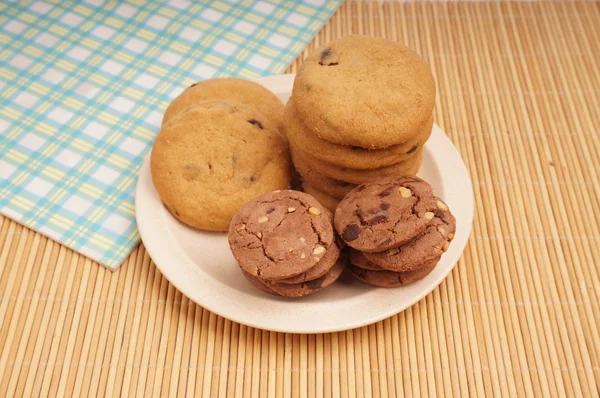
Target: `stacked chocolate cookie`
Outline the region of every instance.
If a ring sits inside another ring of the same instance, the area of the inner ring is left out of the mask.
[[[456,222],[447,205],[435,196],[430,185],[416,176],[383,177],[359,186],[347,194],[337,207],[334,218],[335,229],[350,248],[351,273],[358,279],[375,286],[390,287],[402,286],[423,278],[433,270],[443,253],[447,250],[455,232]]]
[[[232,252],[246,278],[256,287],[266,292],[288,297],[299,297],[319,291],[335,282],[346,266],[346,256],[342,255],[333,230],[331,213],[309,195],[298,191],[284,190],[266,194],[250,201],[235,214],[229,228],[229,241]]]
[[[433,122],[432,113],[435,100],[435,84],[430,68],[419,55],[401,44],[381,39],[363,36],[348,36],[332,42],[307,57],[297,74],[291,97],[286,106],[284,116],[284,129],[289,140],[294,165],[301,176],[303,189],[332,210],[345,195],[357,185],[381,176],[415,174],[420,167],[424,144],[430,136]]]

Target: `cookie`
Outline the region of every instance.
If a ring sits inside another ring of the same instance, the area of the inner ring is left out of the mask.
[[[302,192],[287,190],[265,194],[250,201],[237,212],[231,222],[228,236],[231,249],[241,268],[253,275],[265,280],[276,280],[288,278],[307,272],[319,262],[334,243],[334,233],[328,213],[315,198]]]
[[[295,168],[305,182],[309,184],[312,187],[326,194],[335,198],[341,199],[349,192],[357,186],[353,184],[338,180],[333,179],[317,172],[313,170],[309,163],[304,160],[302,156],[298,156],[296,151],[292,151],[291,156]]]
[[[366,258],[362,252],[352,249],[348,249],[349,255],[350,263],[357,267],[367,270],[381,271],[385,270],[385,269],[372,262]]]
[[[302,151],[311,154],[316,158],[324,162],[341,167],[346,167],[358,169],[374,169],[392,165],[407,159],[419,148],[423,146],[431,134],[433,122],[433,117],[429,118],[424,125],[417,129],[414,136],[405,142],[383,149],[371,150],[356,146],[335,144],[320,138],[305,125],[299,117],[293,101],[288,101],[285,108],[284,121],[284,129],[289,140]]]
[[[436,259],[426,263],[420,268],[413,271],[401,272],[396,272],[384,270],[382,271],[367,270],[353,265],[350,265],[351,272],[354,277],[368,284],[380,287],[390,288],[404,286],[422,279],[431,273],[440,259]]]
[[[411,271],[420,268],[423,264],[439,257],[447,250],[455,232],[456,226],[456,222],[454,217],[449,210],[445,203],[438,199],[438,207],[434,212],[434,217],[424,232],[419,235],[412,240],[402,245],[380,253],[363,253],[367,259],[385,269],[398,272]]]
[[[335,241],[326,252],[319,262],[313,267],[304,273],[285,279],[277,280],[278,283],[289,284],[296,284],[305,282],[319,278],[327,273],[334,265],[340,256],[340,250],[337,243]]]
[[[379,38],[356,35],[352,35],[333,41],[309,55],[299,69],[294,82],[292,97],[301,120],[322,139],[338,144],[359,146],[365,148],[383,148],[409,141],[418,129],[431,117],[435,101],[435,83],[430,67],[417,53],[399,43]]]
[[[283,131],[283,114],[284,106],[277,96],[260,84],[247,80],[236,78],[215,78],[193,84],[176,97],[167,108],[163,117],[162,124],[164,125],[172,118],[188,107],[196,105],[200,101],[215,99],[236,102],[255,110],[271,121],[279,131]]]
[[[302,186],[302,190],[312,196],[316,199],[326,208],[333,212],[335,211],[337,206],[340,201],[340,199],[331,196],[325,193],[320,191],[313,187],[309,184],[303,181]]]
[[[383,177],[367,184],[360,185],[348,194],[339,204],[334,215],[334,227],[343,240],[351,247],[359,251],[376,252],[381,252],[408,242],[421,233],[430,225],[434,217],[438,200],[433,194],[431,186],[426,182],[415,176]]]
[[[402,162],[390,166],[369,170],[361,170],[349,168],[344,168],[326,163],[292,145],[291,147],[295,157],[301,158],[306,162],[311,165],[311,168],[317,172],[330,178],[355,184],[359,184],[373,180],[383,176],[412,175],[416,174],[420,167],[422,160],[422,148],[420,148],[408,159]]]
[[[326,274],[318,278],[301,283],[295,284],[287,284],[276,282],[266,282],[267,286],[278,294],[285,297],[300,297],[314,293],[327,287],[334,283],[342,273],[346,266],[347,260],[345,255],[341,255],[334,265],[328,270]]]
[[[150,165],[153,183],[162,201],[170,212],[181,222],[199,229],[217,231],[227,231],[231,219],[238,209],[248,201],[267,192],[288,187],[290,182],[291,164],[286,144],[274,125],[252,109],[226,102],[219,102],[195,107],[163,127],[153,146]]]
[[[242,269],[241,271],[246,278],[253,286],[262,291],[269,294],[278,295],[275,291],[268,286],[265,282],[258,278],[250,274]]]

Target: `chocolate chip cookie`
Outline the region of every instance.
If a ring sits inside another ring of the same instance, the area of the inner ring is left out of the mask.
[[[313,188],[334,198],[341,199],[349,192],[356,187],[356,184],[349,183],[342,181],[333,179],[315,171],[307,161],[302,158],[302,156],[298,156],[298,152],[292,151],[291,154],[293,164],[304,182],[309,184]]]
[[[419,148],[411,157],[402,162],[393,165],[371,170],[361,170],[336,166],[322,161],[307,153],[302,151],[291,143],[291,148],[295,157],[301,158],[306,162],[310,164],[312,169],[321,174],[333,179],[355,184],[359,184],[373,180],[383,176],[412,175],[417,173],[421,165],[423,148]]]
[[[385,269],[372,262],[366,258],[363,252],[358,251],[353,249],[348,250],[349,255],[350,263],[355,266],[366,270],[381,271],[385,270]]]
[[[326,209],[310,195],[296,191],[284,190],[263,195],[248,202],[236,213],[231,222],[228,236],[231,249],[241,268],[252,275],[265,280],[278,280],[293,277],[308,271],[319,262],[334,243],[334,232]]]
[[[172,118],[183,110],[200,102],[206,100],[221,100],[229,102],[236,102],[255,110],[273,123],[278,130],[282,132],[283,126],[283,115],[284,105],[273,93],[258,83],[238,78],[215,78],[193,84],[176,97],[167,108],[163,117],[162,124],[164,125]]]
[[[302,283],[319,278],[327,273],[334,265],[340,256],[340,250],[336,241],[334,242],[319,261],[311,268],[307,271],[303,273],[289,278],[277,280],[278,283],[287,284],[295,284]]]
[[[326,193],[320,191],[312,186],[306,182],[302,182],[302,190],[312,196],[316,199],[326,208],[333,212],[335,211],[337,206],[340,201],[340,199],[331,196]]]
[[[424,125],[415,130],[415,135],[403,143],[386,148],[375,150],[349,145],[339,145],[320,138],[305,125],[298,115],[293,99],[286,104],[284,118],[284,126],[287,137],[293,144],[301,150],[312,155],[323,162],[338,166],[359,169],[375,169],[392,165],[408,159],[418,149],[422,147],[432,133],[433,117],[429,118]],[[316,184],[311,184],[316,187]]]
[[[216,231],[227,231],[231,220],[236,211],[249,200],[268,192],[289,187],[291,171],[291,163],[287,146],[276,127],[255,110],[228,101],[208,101],[191,108],[164,125],[153,146],[150,164],[153,183],[162,201],[170,212],[180,221],[195,228]]]
[[[364,253],[365,257],[372,262],[387,270],[399,272],[413,271],[419,268],[424,264],[438,258],[447,250],[452,239],[453,239],[456,227],[456,222],[454,217],[445,203],[438,199],[437,204],[437,208],[434,212],[434,216],[431,222],[423,232],[407,243],[380,253]]]
[[[403,286],[420,280],[427,276],[435,267],[440,259],[436,259],[424,264],[422,267],[412,271],[402,272],[396,272],[385,270],[381,271],[364,269],[350,264],[350,269],[354,277],[368,284],[381,287],[391,288]]]
[[[397,176],[380,178],[369,183],[360,185],[349,193],[339,204],[334,215],[334,226],[340,236],[349,246],[360,251],[373,252],[382,252],[405,243],[422,233],[432,222],[434,218],[438,200],[434,195],[430,184],[415,176]]]
[[[353,35],[336,40],[317,50],[307,57],[297,73],[293,88],[292,97],[301,120],[322,139],[341,145],[352,145],[370,149],[387,147],[403,143],[414,137],[415,133],[431,116],[435,101],[435,82],[430,68],[418,54],[399,43],[375,37]]]

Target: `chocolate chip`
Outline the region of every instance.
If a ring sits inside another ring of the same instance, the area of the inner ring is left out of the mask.
[[[360,185],[356,188],[357,192],[359,192],[363,191],[366,187],[365,185]]]
[[[325,66],[333,66],[338,65],[338,58],[336,54],[329,48],[327,48],[321,51],[319,64]]]
[[[312,280],[306,282],[308,288],[313,289],[317,289],[321,287],[324,281],[326,276],[323,276],[316,279]]]
[[[269,214],[275,211],[275,208],[271,208],[265,212],[267,213],[265,214]]]
[[[258,121],[254,119],[251,119],[247,121],[247,122],[259,128],[259,129],[263,129],[263,125]]]
[[[251,182],[255,182],[256,181],[256,177],[254,176],[250,176],[250,180]]]
[[[199,83],[195,83],[189,86],[191,88],[197,85]]]
[[[439,218],[443,218],[444,216],[444,212],[442,210],[438,209],[437,208],[434,212],[434,215]]]
[[[389,217],[387,215],[383,214],[373,217],[370,221],[369,219],[367,223],[369,225],[375,225],[389,221]]]
[[[379,197],[385,197],[389,195],[390,195],[391,191],[390,190],[386,190],[378,194]]]
[[[380,243],[379,246],[385,246],[391,243],[393,239],[389,238],[385,240]]]
[[[359,237],[360,233],[360,227],[356,224],[350,224],[350,225],[346,227],[342,234],[342,239],[347,242],[355,240]]]
[[[418,146],[416,145],[410,149],[407,153],[407,154],[411,154],[415,152],[417,150]]]
[[[382,202],[380,205],[380,209],[383,210],[388,210],[390,206],[390,204],[386,202]]]
[[[367,211],[367,213],[373,215],[371,214],[376,214],[382,211],[380,210],[382,209],[376,208],[372,208]]]

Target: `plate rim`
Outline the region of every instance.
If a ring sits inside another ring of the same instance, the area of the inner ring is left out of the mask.
[[[315,327],[311,325],[287,328],[280,326],[262,324],[254,320],[242,319],[236,314],[225,314],[212,303],[200,302],[186,293],[185,284],[177,273],[172,273],[167,265],[170,259],[153,245],[153,237],[148,233],[150,217],[144,217],[138,209],[144,208],[144,197],[142,193],[146,179],[150,178],[150,183],[153,187],[149,171],[150,152],[145,158],[139,173],[138,180],[136,184],[135,206],[136,220],[142,242],[152,261],[166,279],[178,290],[196,304],[226,319],[248,326],[264,330],[289,333],[304,333],[309,334],[334,332],[353,329],[374,323],[386,319],[407,309],[420,301],[434,290],[445,280],[455,267],[462,256],[471,235],[474,215],[474,193],[470,176],[465,163],[457,149],[452,142],[438,125],[434,123],[432,137],[435,133],[435,139],[440,140],[449,151],[453,152],[451,157],[456,161],[454,165],[453,174],[459,174],[457,179],[461,184],[462,188],[467,191],[461,199],[467,212],[461,220],[461,224],[464,224],[464,231],[459,235],[458,230],[455,239],[462,238],[462,246],[456,256],[456,260],[452,260],[446,272],[440,275],[429,283],[424,289],[399,306],[394,307],[390,306],[372,315],[366,315],[359,321],[349,322],[338,326],[322,327]],[[290,86],[294,78],[292,74],[259,78],[254,80],[264,85]],[[280,93],[289,91],[281,89]],[[277,93],[277,89],[272,91]]]

